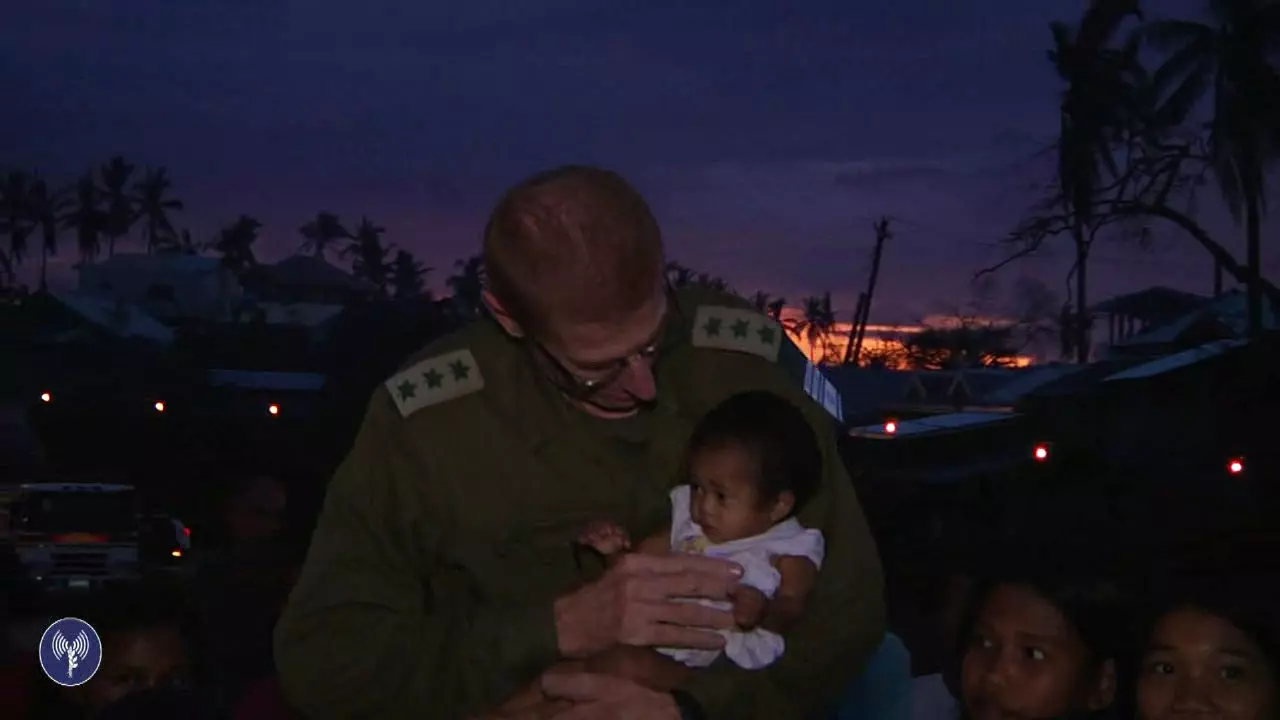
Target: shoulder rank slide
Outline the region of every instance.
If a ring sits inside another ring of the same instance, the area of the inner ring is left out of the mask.
[[[697,311],[692,331],[692,344],[697,347],[743,352],[759,356],[771,362],[776,362],[782,342],[785,340],[780,324],[766,316],[754,311],[722,306],[700,306]]]
[[[422,408],[438,404],[479,391],[484,388],[484,380],[473,355],[467,348],[427,358],[389,378],[384,384],[391,395],[402,417],[407,417]]]

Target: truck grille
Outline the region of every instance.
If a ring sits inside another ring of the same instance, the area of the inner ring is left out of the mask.
[[[53,575],[106,576],[108,568],[108,554],[91,552],[55,552],[53,558]]]

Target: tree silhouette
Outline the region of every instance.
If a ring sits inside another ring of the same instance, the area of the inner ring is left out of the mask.
[[[828,362],[831,349],[828,342],[836,321],[835,312],[832,307],[831,293],[827,291],[820,296],[810,296],[802,299],[802,316],[787,330],[799,338],[803,338],[816,355],[815,362]]]
[[[1064,208],[1074,217],[1071,232],[1075,246],[1076,260],[1072,271],[1076,280],[1077,326],[1077,360],[1083,364],[1089,359],[1089,344],[1084,334],[1089,324],[1087,297],[1088,258],[1092,235],[1094,199],[1105,172],[1107,177],[1117,176],[1114,145],[1117,128],[1124,126],[1133,91],[1130,79],[1139,72],[1138,59],[1139,43],[1136,34],[1119,48],[1112,47],[1113,40],[1124,20],[1139,13],[1136,0],[1092,0],[1075,32],[1064,23],[1056,22],[1050,25],[1055,45],[1048,55],[1059,76],[1066,84],[1060,107],[1060,126],[1057,147],[1057,179]]]
[[[958,369],[981,367],[1012,367],[1016,365],[1018,353],[1011,328],[988,325],[961,325],[957,327],[929,328],[901,339],[906,361],[909,368],[929,370]]]
[[[27,240],[34,228],[31,218],[29,198],[32,179],[28,173],[20,171],[10,171],[4,177],[0,187],[0,231],[7,237],[7,248],[0,251],[0,270],[11,284],[16,284],[17,267],[21,264],[27,251]]]
[[[391,264],[390,281],[393,298],[399,300],[425,296],[430,299],[430,294],[425,288],[426,277],[431,270],[416,259],[411,252],[402,249],[397,251]]]
[[[169,215],[170,211],[180,211],[184,209],[183,201],[169,197],[172,185],[165,168],[147,168],[142,180],[135,184],[134,188],[137,194],[137,214],[144,224],[146,253],[151,254],[160,246],[175,239],[175,230]]]
[[[455,263],[455,273],[445,281],[452,295],[452,300],[456,313],[463,318],[470,318],[478,316],[482,307],[482,295],[486,279],[482,255],[473,255]]]
[[[1166,91],[1178,113],[1166,121],[1180,122],[1193,112],[1203,98],[1212,97],[1208,134],[1209,160],[1220,191],[1236,221],[1245,225],[1248,321],[1251,335],[1262,333],[1261,227],[1265,204],[1267,171],[1280,149],[1280,78],[1274,62],[1280,49],[1280,5],[1273,0],[1211,0],[1206,3],[1207,21],[1168,20],[1152,23],[1143,33],[1169,55],[1157,72],[1157,89]]]
[[[1171,224],[1204,247],[1220,270],[1254,288],[1253,317],[1259,316],[1257,294],[1266,295],[1280,308],[1280,289],[1242,264],[1195,219],[1196,194],[1211,171],[1225,192],[1250,185],[1231,173],[1274,159],[1277,131],[1257,142],[1225,143],[1229,127],[1265,134],[1263,128],[1280,126],[1265,116],[1277,110],[1261,107],[1278,95],[1274,67],[1258,61],[1260,47],[1275,35],[1275,3],[1258,0],[1215,0],[1213,13],[1240,18],[1212,28],[1187,22],[1157,22],[1138,29],[1124,44],[1114,48],[1104,43],[1134,3],[1120,0],[1091,4],[1076,34],[1055,27],[1056,48],[1050,55],[1061,75],[1080,81],[1069,85],[1063,101],[1064,128],[1057,147],[1063,162],[1044,202],[1005,239],[1018,249],[1002,261],[977,273],[981,276],[1040,249],[1048,239],[1062,235],[1072,236],[1077,250],[1077,268],[1083,268],[1091,244],[1104,229],[1143,242],[1151,235],[1148,223],[1158,220]],[[1078,289],[1071,305],[1078,318],[1060,326],[1073,328],[1078,337],[1070,343],[1078,356],[1087,355],[1088,312],[1084,278],[1072,271]],[[1147,72],[1137,63],[1134,38],[1152,39],[1157,46],[1173,50],[1153,74]],[[1216,136],[1213,121],[1206,125],[1196,120],[1206,94],[1219,81],[1232,84],[1221,97],[1214,92],[1211,119],[1228,118]],[[1228,147],[1259,150],[1256,161],[1243,160],[1232,170]],[[1244,193],[1240,195],[1247,230],[1252,217],[1260,227],[1261,203],[1251,216]],[[1206,73],[1208,69],[1225,69],[1228,47],[1232,72]],[[1223,41],[1232,32],[1245,34],[1240,43]],[[1216,142],[1221,147],[1216,161],[1211,145]],[[1099,59],[1088,63],[1090,51]],[[1250,119],[1234,121],[1244,113]]]
[[[105,205],[101,228],[102,234],[107,238],[107,250],[108,256],[114,255],[116,242],[128,234],[137,219],[136,200],[129,192],[129,183],[136,166],[126,162],[122,156],[115,156],[100,168],[103,198]]]
[[[59,227],[59,215],[65,205],[65,198],[52,190],[44,179],[36,177],[30,186],[28,195],[30,218],[41,232],[41,245],[40,290],[47,290],[47,272],[48,258],[58,255],[57,238]]]
[[[322,211],[317,214],[315,218],[302,226],[299,231],[305,239],[301,247],[303,252],[309,252],[315,257],[325,259],[326,251],[341,241],[352,239],[351,233],[345,228],[336,214]]]
[[[352,268],[354,276],[367,280],[377,288],[380,294],[385,294],[392,269],[388,257],[393,247],[383,245],[382,238],[385,228],[378,226],[367,217],[362,217],[361,222],[350,244],[340,252],[340,257],[352,259]]]
[[[76,235],[77,249],[82,263],[93,263],[99,255],[106,222],[106,214],[103,208],[103,198],[90,171],[81,177],[75,185],[74,197],[66,212],[62,217],[63,226],[74,231]]]
[[[257,264],[254,248],[260,230],[262,226],[261,222],[250,216],[242,214],[237,220],[222,229],[213,245],[213,249],[221,255],[222,265],[238,275]]]

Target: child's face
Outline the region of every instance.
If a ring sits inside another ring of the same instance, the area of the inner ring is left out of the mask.
[[[1138,687],[1138,707],[1141,720],[1163,720],[1194,716],[1227,720],[1271,720],[1277,711],[1277,669],[1270,665],[1258,646],[1243,632],[1222,618],[1195,609],[1185,609],[1166,614],[1156,627],[1145,655]]]
[[[690,457],[691,516],[712,543],[721,543],[761,534],[787,515],[793,502],[787,493],[776,499],[762,501],[757,488],[758,467],[752,456],[737,446],[703,448]]]
[[[1056,607],[1029,588],[1001,584],[989,594],[978,613],[969,646],[962,659],[961,680],[964,704],[970,716],[978,720],[1037,720],[1057,717],[1073,711],[1102,709],[1110,705],[1114,692],[1114,664],[1109,660],[1099,672],[1082,640]]]
[[[178,629],[171,625],[108,636],[104,641],[104,652],[102,665],[92,679],[82,687],[83,692],[82,701],[91,714],[126,695],[165,684],[185,681],[188,669],[185,647]]]

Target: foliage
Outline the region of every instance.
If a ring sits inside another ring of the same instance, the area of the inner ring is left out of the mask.
[[[1250,287],[1250,326],[1254,332],[1260,331],[1260,298],[1265,294],[1280,303],[1280,293],[1259,275],[1258,249],[1266,172],[1280,147],[1280,79],[1273,63],[1280,44],[1280,6],[1272,0],[1207,0],[1208,22],[1167,20],[1145,23],[1121,40],[1116,39],[1122,20],[1138,12],[1134,0],[1096,0],[1089,5],[1076,32],[1058,22],[1052,26],[1055,43],[1049,57],[1067,86],[1062,101],[1062,122],[1056,143],[1058,166],[1045,198],[1006,238],[1014,253],[979,275],[991,272],[1041,249],[1052,237],[1071,236],[1076,252],[1076,346],[1082,354],[1089,325],[1084,275],[1091,245],[1101,236],[1149,240],[1153,220],[1168,222],[1201,245],[1221,269]],[[1246,262],[1242,265],[1195,220],[1196,191],[1212,178],[1239,221],[1242,215],[1248,240]],[[1163,52],[1153,72],[1140,65],[1140,49]]]
[[[312,220],[300,227],[299,231],[305,239],[300,249],[304,252],[311,252],[315,257],[323,259],[329,249],[341,241],[353,239],[352,234],[346,229],[337,215],[333,213],[323,211],[318,213]]]

